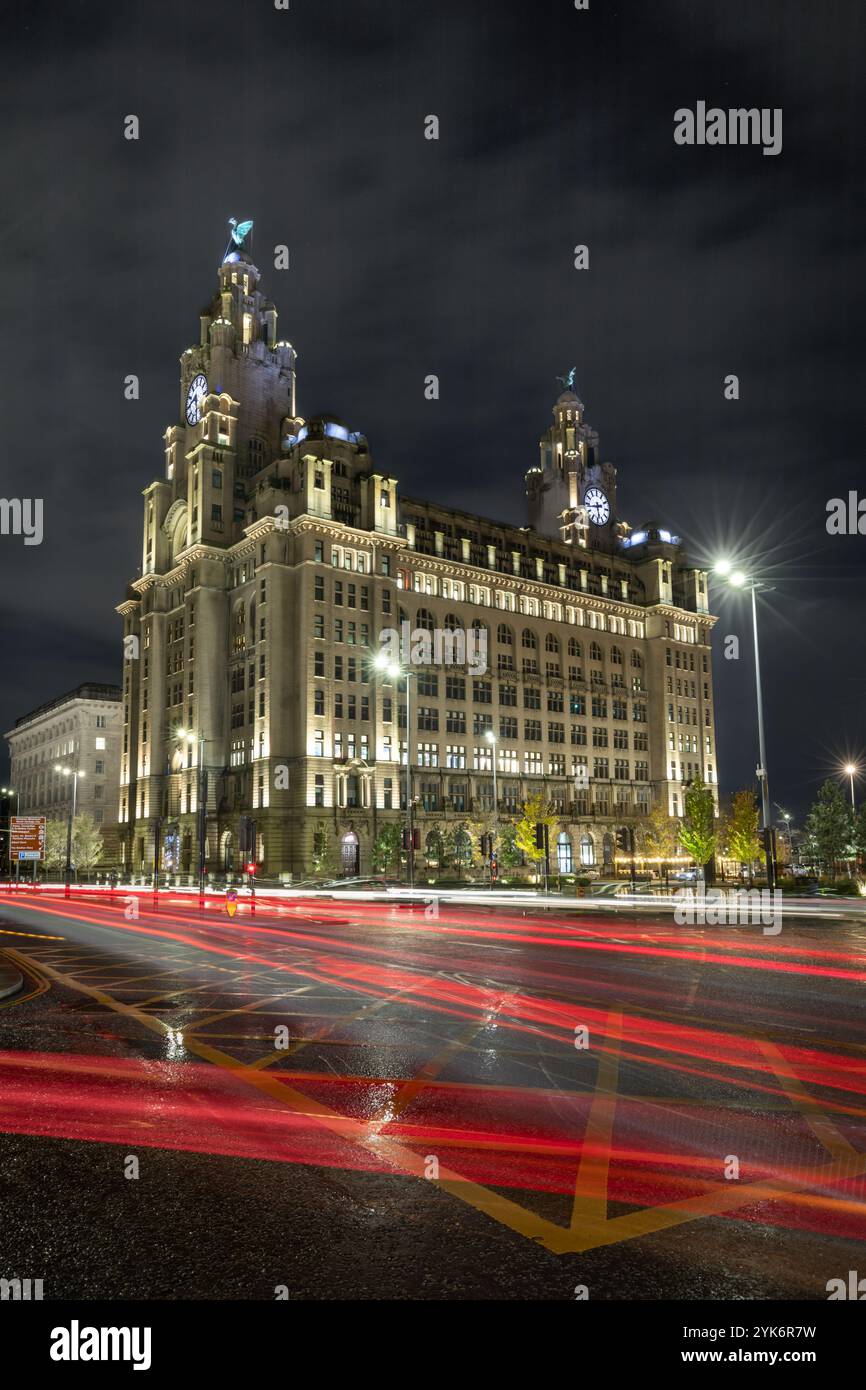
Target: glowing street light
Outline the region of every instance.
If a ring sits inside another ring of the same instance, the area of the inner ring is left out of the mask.
[[[65,871],[65,897],[70,897],[72,840],[77,796],[77,781],[85,776],[85,772],[56,764],[54,770],[63,776],[72,778],[72,793],[67,824],[67,837]]]
[[[176,731],[178,741],[185,742],[190,746],[198,744],[197,789],[197,803],[199,866],[199,906],[204,907],[206,829],[206,799],[207,795],[204,768],[204,752],[205,738],[203,734],[180,726]]]
[[[760,666],[756,595],[759,590],[766,591],[772,587],[750,577],[740,569],[734,569],[730,560],[722,559],[714,567],[716,573],[727,580],[732,587],[738,590],[749,589],[751,601],[755,670],[760,765],[756,771],[761,785],[763,832],[767,869],[768,890],[773,891],[775,887],[776,873],[770,806],[764,727],[763,705]]]
[[[405,679],[406,703],[406,830],[407,873],[410,887],[414,886],[414,863],[411,752],[411,707],[410,686],[411,678],[416,673],[409,668],[403,668],[393,660],[383,648],[373,659],[373,665],[394,680]]]
[[[15,797],[15,810],[14,814],[17,816],[19,805],[19,791],[11,787],[1,787],[0,794],[8,798]],[[11,842],[11,822],[13,815],[10,807],[7,826],[8,840],[9,873],[11,881],[12,852]]]
[[[850,762],[844,766],[843,772],[849,777],[850,785],[850,790],[852,809],[856,810],[855,802],[854,779],[855,775],[859,775],[859,766]]]

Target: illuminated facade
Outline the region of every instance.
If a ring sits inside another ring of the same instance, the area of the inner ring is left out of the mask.
[[[573,389],[561,393],[527,481],[530,527],[507,525],[399,494],[395,475],[375,465],[366,438],[330,415],[302,418],[296,411],[295,349],[278,338],[277,315],[244,242],[235,241],[220,269],[217,295],[200,317],[199,343],[181,356],[178,420],[165,431],[165,477],[145,489],[142,569],[118,610],[125,621],[124,714],[119,813],[122,854],[129,871],[149,872],[159,842],[163,868],[196,872],[198,787],[206,796],[206,858],[209,873],[240,870],[245,817],[255,822],[255,857],[265,876],[310,874],[316,827],[326,830],[336,871],[370,873],[372,844],[381,826],[402,816],[408,743],[423,858],[428,835],[455,823],[489,825],[493,816],[493,761],[497,760],[498,819],[511,818],[529,795],[541,789],[559,817],[552,850],[562,868],[611,863],[617,827],[645,816],[655,798],[681,813],[684,782],[699,773],[717,783],[706,573],[689,564],[675,535],[651,526],[635,532],[618,517],[615,468],[600,460],[598,440]],[[413,666],[410,737],[405,727],[405,683],[376,670],[372,662],[384,629],[431,635],[439,661]],[[486,638],[486,670],[449,664],[439,639],[471,631]]]
[[[118,813],[118,782],[121,740],[121,692],[118,686],[88,682],[17,719],[14,728],[6,734],[11,756],[11,784],[18,793],[17,810],[21,815],[43,815],[51,819],[66,819],[72,799],[72,779],[56,771],[57,765],[77,770],[82,774],[76,788],[76,813],[89,815],[104,833],[105,858],[114,857],[113,832]]]

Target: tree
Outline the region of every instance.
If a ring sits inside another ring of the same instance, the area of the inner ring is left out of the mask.
[[[46,869],[61,869],[65,867],[67,842],[67,821],[56,819],[47,820],[44,851],[44,862]]]
[[[806,820],[805,828],[810,853],[823,864],[829,874],[835,875],[838,863],[848,851],[854,829],[852,810],[842,789],[836,781],[828,779],[822,786]]]
[[[371,851],[371,859],[374,872],[379,872],[386,874],[389,868],[398,863],[402,847],[402,833],[400,825],[394,822],[389,822],[381,827],[373,843]]]
[[[660,801],[656,801],[644,821],[640,831],[643,847],[649,857],[659,859],[661,868],[677,856],[679,848],[678,823],[676,819],[670,816],[664,804]]]
[[[459,875],[463,867],[472,864],[473,846],[471,835],[463,823],[458,823],[448,827],[444,837],[444,858],[447,864],[456,869]]]
[[[540,863],[544,858],[544,850],[536,845],[536,826],[540,824],[548,826],[548,833],[555,824],[556,816],[550,809],[541,792],[530,797],[524,804],[522,816],[516,827],[515,844],[522,854],[533,863]]]
[[[856,853],[861,860],[866,858],[866,802],[863,802],[858,809],[854,821],[854,842]]]
[[[750,878],[752,866],[755,861],[762,861],[765,857],[762,847],[758,829],[759,823],[759,811],[754,790],[744,789],[734,794],[728,816],[724,826],[723,837],[729,856],[742,865],[748,866]]]
[[[702,871],[714,853],[716,843],[715,804],[712,792],[698,775],[685,791],[684,800],[684,818],[679,827],[679,841]]]
[[[517,828],[513,821],[501,822],[499,826],[498,849],[498,857],[499,863],[503,869],[512,869],[520,866],[524,860],[519,847],[516,843]]]
[[[314,831],[312,853],[312,863],[313,873],[317,875],[330,875],[334,873],[334,851],[330,832],[328,826],[320,825]]]
[[[75,867],[76,875],[92,870],[100,860],[103,852],[103,839],[101,831],[90,814],[83,813],[75,817],[73,825],[72,858]]]

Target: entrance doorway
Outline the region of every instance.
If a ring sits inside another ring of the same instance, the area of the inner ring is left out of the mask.
[[[359,875],[360,851],[359,840],[357,835],[353,830],[345,834],[341,842],[341,872],[343,877],[354,877]]]

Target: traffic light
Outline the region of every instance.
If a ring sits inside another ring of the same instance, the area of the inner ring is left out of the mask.
[[[402,846],[403,850],[408,851],[411,846],[411,838],[410,831],[404,827],[402,831]]]
[[[538,823],[535,827],[535,847],[540,850],[545,850],[546,828],[544,824]]]
[[[491,880],[496,881],[498,877],[498,861],[495,855],[491,855],[490,864]]]
[[[246,863],[245,867],[247,874],[254,875],[256,871],[256,866],[255,862],[251,861]]]
[[[413,829],[412,836],[412,846],[414,850],[420,850],[421,846],[421,834],[420,829],[416,827]]]

